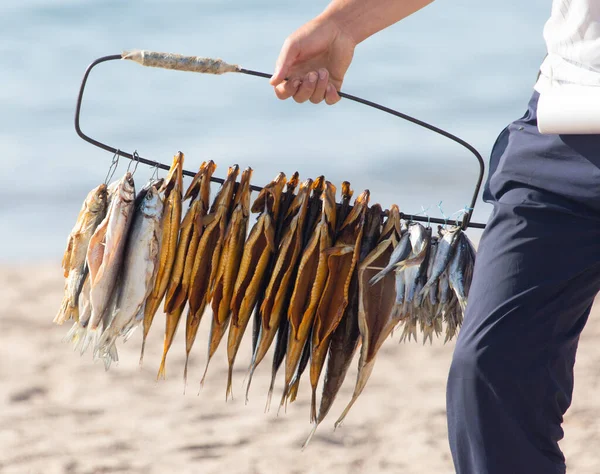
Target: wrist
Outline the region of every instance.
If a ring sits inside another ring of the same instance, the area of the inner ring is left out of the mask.
[[[318,26],[326,28],[330,31],[334,31],[337,36],[342,36],[351,42],[353,47],[357,45],[366,38],[361,37],[359,29],[355,27],[357,23],[353,20],[348,8],[343,4],[340,5],[336,2],[332,2],[321,14],[314,19]]]

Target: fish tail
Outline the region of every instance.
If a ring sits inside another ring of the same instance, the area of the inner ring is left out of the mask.
[[[203,375],[200,382],[200,387],[203,388],[206,375],[207,375],[208,368],[211,360],[211,356],[209,355],[205,368]]]
[[[249,400],[249,392],[252,380],[252,379],[256,366],[253,361],[250,367],[247,375],[248,379],[247,385],[246,388],[246,394],[245,403],[247,404]]]
[[[353,396],[352,400],[350,401],[334,425],[334,430],[338,428],[343,422],[345,418],[354,404],[358,397]]]
[[[94,359],[102,358],[104,361],[106,371],[110,368],[111,361],[118,362],[118,355],[116,347],[116,343],[117,335],[109,327],[100,337],[94,348]]]
[[[288,398],[290,394],[290,385],[287,383],[285,383],[280,404],[279,406],[277,415],[279,415],[279,412],[281,408],[285,405],[287,409],[287,404]]]
[[[316,390],[317,388],[315,384],[312,388],[311,399],[310,423],[316,423],[317,421],[316,399],[317,398],[316,394]]]
[[[80,352],[82,356],[84,353],[96,338],[97,336],[97,330],[95,330],[88,326],[84,337],[82,342]]]
[[[230,361],[228,369],[228,375],[226,393],[226,400],[227,402],[230,396],[232,400],[233,399],[232,386],[233,366],[233,361]]]
[[[80,337],[80,334],[78,330],[80,326],[78,322],[75,322],[64,337],[63,336],[62,342],[73,342],[74,344],[74,349],[75,351],[77,347],[77,343]]]
[[[143,362],[145,349],[146,339],[146,335],[144,334],[143,336],[141,348],[139,363],[140,369],[143,367]]]
[[[166,360],[167,354],[170,348],[174,338],[179,320],[182,312],[184,308],[181,308],[172,313],[167,314],[166,321],[165,333],[163,349],[163,353],[161,363],[157,376],[157,380],[161,378],[165,379]]]
[[[274,370],[272,374],[272,376],[268,392],[266,404],[265,409],[265,413],[269,412],[275,383],[276,375],[276,371]]]
[[[301,448],[302,451],[307,447],[315,433],[319,425],[319,424],[317,421],[312,429],[307,438],[303,444]]]
[[[297,378],[294,382],[290,388],[289,393],[288,399],[290,403],[292,403],[296,400],[298,392],[299,384],[299,378]]]
[[[184,383],[184,392],[183,392],[185,395],[187,384],[188,373],[189,355],[189,351],[186,351],[186,356],[184,366],[184,371],[183,375]]]
[[[165,368],[166,358],[166,354],[163,354],[161,362],[157,375],[157,380],[161,379],[162,377],[163,381],[166,377]]]

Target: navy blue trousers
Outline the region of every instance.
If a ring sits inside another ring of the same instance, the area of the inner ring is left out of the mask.
[[[536,112],[538,94],[534,93],[524,116],[511,124],[500,134],[491,154],[490,173],[483,198],[494,205],[493,211],[480,243],[465,319],[457,341],[447,385],[447,405],[449,440],[456,471],[460,474],[551,474],[566,472],[565,459],[557,443],[563,436],[562,419],[571,402],[573,387],[573,370],[579,336],[587,321],[593,300],[600,288],[600,135],[542,135],[537,131]]]

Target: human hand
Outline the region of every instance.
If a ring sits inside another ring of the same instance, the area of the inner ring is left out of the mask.
[[[283,100],[292,97],[297,103],[302,103],[308,100],[316,104],[324,100],[329,106],[340,100],[338,92],[341,88],[345,74],[352,60],[356,43],[351,36],[345,33],[334,20],[320,16],[302,26],[285,40],[275,67],[275,71],[270,81],[278,98]]]

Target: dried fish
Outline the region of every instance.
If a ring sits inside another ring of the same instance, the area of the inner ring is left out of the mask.
[[[217,167],[212,160],[202,163],[198,172],[192,180],[184,196],[184,200],[190,199],[189,208],[180,226],[180,231],[174,264],[165,296],[164,310],[166,314],[167,337],[172,341],[182,313],[188,298],[192,269],[197,248],[203,229],[202,221],[208,212],[210,204],[210,180]],[[146,331],[142,345],[142,358],[147,333]],[[187,373],[187,365],[184,370],[184,378]]]
[[[92,311],[88,328],[88,337],[92,338],[96,337],[98,328],[108,310],[116,283],[122,267],[124,249],[128,230],[132,220],[135,194],[134,183],[131,173],[127,172],[120,181],[105,218],[96,229],[90,240],[86,258],[90,273],[91,286],[90,297]]]
[[[107,187],[104,183],[89,192],[83,204],[74,227],[69,235],[66,249],[62,261],[62,266],[64,270],[65,284],[65,293],[58,313],[54,319],[54,323],[61,324],[72,318],[77,322],[79,318],[78,303],[80,293],[87,278],[89,270],[86,263],[86,256],[90,240],[96,229],[106,216],[108,206]]]
[[[311,409],[311,420],[316,420],[316,389],[325,359],[331,336],[341,320],[349,300],[348,292],[350,284],[359,256],[365,218],[370,194],[366,189],[362,194],[358,196],[353,207],[341,227],[334,246],[326,250],[328,269],[328,274],[324,290],[317,308],[311,343],[311,361],[310,374],[312,390]]]
[[[292,203],[295,197],[295,190],[298,186],[299,182],[299,173],[295,172],[287,182],[285,189],[280,198],[279,216],[275,223],[275,248],[278,249],[285,229],[286,224],[290,220],[285,218]],[[260,309],[264,300],[267,287],[269,283],[269,278],[265,278],[260,287],[255,308],[253,315],[252,342],[252,349],[251,354],[254,354],[257,345],[259,332],[262,325],[262,319],[260,313]],[[267,266],[266,275],[272,275],[277,258],[277,251],[271,255]],[[254,207],[258,204],[255,202],[253,206]]]
[[[450,286],[456,295],[463,314],[467,304],[467,298],[469,291],[472,278],[474,263],[472,251],[472,246],[470,245],[466,236],[463,232],[460,232],[457,245],[456,250],[448,268],[449,282]]]
[[[143,339],[145,340],[157,310],[167,290],[175,260],[182,209],[181,198],[183,183],[183,172],[184,153],[178,152],[173,158],[172,164],[166,179],[161,189],[164,203],[163,215],[161,223],[161,243],[159,257],[159,265],[154,287],[145,305],[143,325]],[[166,318],[166,325],[169,326],[169,318]]]
[[[231,318],[228,336],[228,360],[229,366],[227,388],[227,396],[231,395],[231,388],[234,362],[244,333],[257,300],[259,288],[262,284],[270,257],[275,251],[275,227],[279,212],[281,194],[286,181],[285,173],[279,173],[273,181],[263,188],[252,207],[252,212],[260,211],[261,212],[246,241],[238,273],[234,287],[231,303]],[[261,207],[256,207],[258,202]]]
[[[440,276],[444,271],[448,265],[453,255],[457,241],[457,236],[459,235],[460,227],[454,227],[447,230],[442,230],[441,233],[442,237],[439,241],[439,247],[431,270],[431,274],[421,292],[423,295],[427,295],[428,291],[437,283]]]
[[[276,262],[265,293],[265,298],[260,308],[262,323],[258,338],[258,342],[252,358],[249,373],[246,396],[248,396],[248,392],[254,371],[266,354],[275,336],[281,318],[285,313],[284,303],[290,286],[294,284],[291,278],[295,271],[302,249],[302,243],[310,193],[313,181],[309,179],[300,185],[300,189],[284,219],[290,223],[284,226],[285,230],[278,252]]]
[[[343,420],[364,389],[374,366],[378,350],[394,328],[397,323],[393,310],[395,299],[395,277],[393,273],[389,273],[372,285],[369,281],[373,275],[391,256],[398,243],[399,235],[395,232],[390,232],[388,238],[380,240],[377,246],[365,259],[359,266],[358,273],[359,296],[358,301],[358,321],[362,342],[360,359],[359,359],[357,380],[352,398],[335,425],[337,427]],[[397,219],[399,224],[399,214],[395,213],[390,215],[390,219]]]
[[[336,225],[336,206],[335,197],[336,189],[334,185],[327,181],[324,185],[324,190],[321,195],[322,203],[322,210],[321,217],[301,257],[287,316],[290,323],[285,371],[285,383],[282,402],[286,399],[302,353],[312,329],[315,314],[327,277],[327,258],[324,251],[332,246]]]
[[[144,308],[147,298],[153,288],[158,270],[158,261],[161,236],[161,219],[163,211],[163,202],[156,188],[152,187],[143,191],[143,199],[138,202],[125,246],[123,268],[119,287],[116,291],[115,308],[112,315],[110,323],[104,330],[94,351],[97,356],[103,359],[107,370],[110,366],[111,361],[118,361],[118,357],[115,343],[118,336],[123,334],[126,341],[140,322],[143,320]]]
[[[210,332],[208,356],[206,367],[201,383],[203,383],[210,361],[216,350],[227,328],[231,312],[230,308],[233,290],[242,257],[247,230],[250,210],[250,181],[253,169],[247,168],[242,174],[238,190],[235,197],[234,206],[225,236],[217,273],[212,300],[213,317]]]
[[[336,214],[335,237],[337,237],[341,227],[350,211],[350,204],[353,192],[348,181],[343,181],[341,188],[341,202],[336,205]],[[295,401],[297,394],[300,379],[306,368],[311,355],[312,327],[311,330],[311,334],[305,345],[298,367],[290,386],[288,399],[290,403]]]
[[[307,445],[318,427],[327,415],[341,387],[359,342],[359,288],[360,268],[367,257],[375,247],[381,236],[382,208],[376,203],[367,212],[359,259],[360,264],[358,272],[354,272],[350,287],[350,300],[346,312],[339,325],[333,333],[330,344],[326,370],[318,415],[313,429],[303,447]],[[398,227],[401,220],[396,208],[391,211],[389,221],[397,220]],[[389,222],[388,228],[391,228],[393,223]],[[390,236],[394,232],[385,232]]]
[[[211,299],[228,223],[231,213],[235,184],[239,171],[239,165],[234,165],[228,169],[227,177],[218,192],[208,215],[203,220],[205,227],[200,238],[194,259],[188,295],[189,306],[186,323],[186,366],[197,332],[198,328],[206,306]]]

